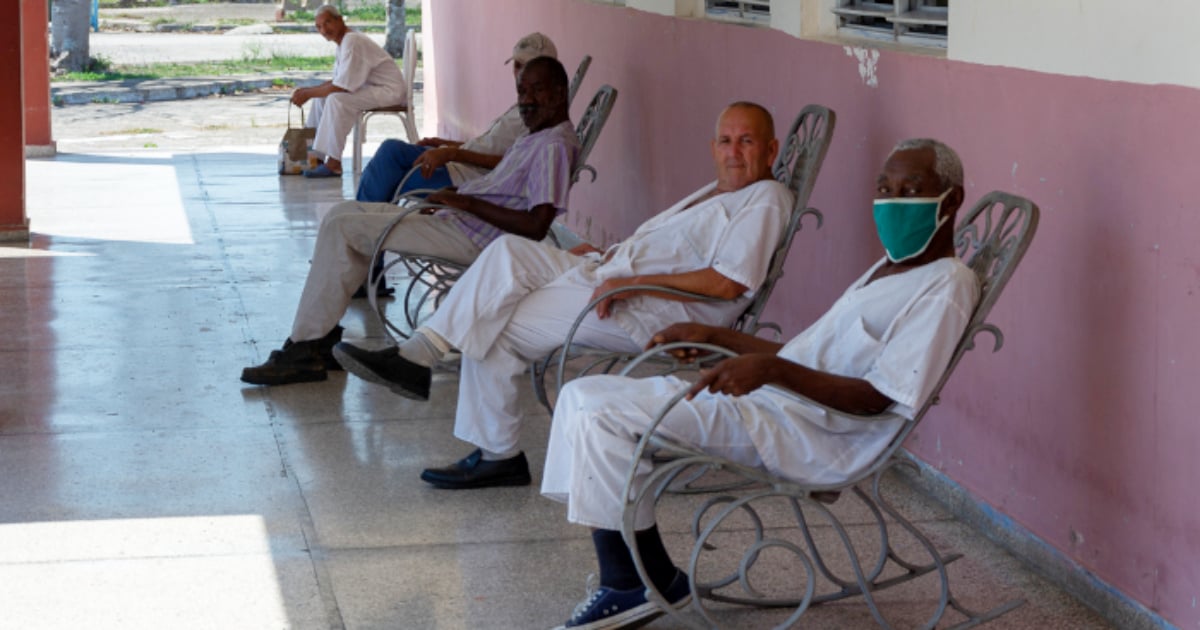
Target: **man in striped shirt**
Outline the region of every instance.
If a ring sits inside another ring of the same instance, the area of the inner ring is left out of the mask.
[[[571,174],[580,146],[568,113],[568,76],[560,62],[545,56],[529,61],[517,79],[518,107],[530,134],[518,139],[493,171],[456,189],[446,188],[430,195],[426,200],[444,206],[436,211],[409,214],[390,235],[386,243],[387,249],[470,264],[495,237],[508,233],[539,241],[545,237],[555,217],[566,210]],[[330,353],[342,334],[338,324],[354,293],[366,278],[376,240],[396,216],[396,205],[347,201],[333,207],[320,226],[310,269],[298,307],[290,338],[262,364],[243,369],[242,381],[263,386],[325,380],[328,369],[341,369]]]

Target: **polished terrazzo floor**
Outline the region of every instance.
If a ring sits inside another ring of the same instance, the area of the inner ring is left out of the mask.
[[[584,593],[585,577],[595,570],[587,531],[565,523],[563,506],[539,497],[535,487],[458,492],[434,490],[416,479],[422,467],[449,462],[469,450],[450,435],[457,378],[439,374],[431,404],[411,403],[339,372],[323,383],[260,389],[237,380],[241,367],[261,362],[286,336],[306,269],[319,216],[335,201],[352,194],[351,183],[277,177],[270,149],[263,147],[184,153],[70,154],[28,162],[27,204],[34,234],[30,242],[0,246],[0,459],[0,628],[352,628],[548,628],[562,622]],[[961,601],[978,609],[1023,596],[1027,603],[989,628],[1104,628],[1100,619],[898,481],[887,490],[939,547],[969,554],[949,568]],[[900,627],[919,625],[938,600],[933,583],[920,581],[880,596],[884,612]],[[856,628],[874,625],[861,598],[810,610],[805,628]],[[538,480],[549,419],[528,395],[524,441]],[[782,618],[776,612],[720,609],[716,618],[734,628],[765,628]],[[682,559],[688,511],[679,500],[667,506],[666,541]],[[381,339],[363,303],[345,317],[346,337]],[[792,569],[777,567],[763,582],[783,581]],[[832,542],[828,528],[816,527],[817,539]],[[678,627],[666,618],[651,627]]]

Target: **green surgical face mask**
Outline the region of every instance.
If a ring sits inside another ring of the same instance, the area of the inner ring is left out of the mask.
[[[892,198],[875,200],[873,214],[879,238],[885,249],[888,257],[892,262],[900,262],[919,256],[925,251],[937,230],[945,221],[946,217],[939,217],[941,205],[952,189],[948,189],[938,197],[914,198]]]

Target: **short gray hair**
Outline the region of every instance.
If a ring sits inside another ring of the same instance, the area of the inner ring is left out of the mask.
[[[935,172],[944,187],[955,186],[964,186],[964,175],[962,163],[956,152],[946,144],[938,140],[930,138],[914,138],[899,141],[888,156],[889,160],[895,153],[903,151],[928,149],[933,151],[935,156]]]
[[[342,18],[342,16],[335,5],[329,4],[323,4],[316,12],[314,17],[324,14],[329,14],[333,18]]]

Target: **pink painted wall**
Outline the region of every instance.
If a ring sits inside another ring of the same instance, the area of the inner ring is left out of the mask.
[[[880,253],[868,209],[875,172],[893,142],[905,137],[935,135],[958,149],[966,166],[969,199],[998,188],[1030,197],[1043,208],[1041,227],[1032,248],[991,317],[1008,335],[1002,353],[969,355],[910,447],[914,452],[1115,587],[1182,627],[1200,626],[1200,505],[1193,497],[1200,478],[1200,330],[1194,323],[1200,313],[1200,214],[1193,185],[1200,160],[1200,90],[1055,76],[884,50],[877,64],[878,87],[865,85],[855,60],[839,45],[798,40],[777,31],[666,17],[574,0],[438,0],[425,25],[436,51],[441,135],[465,134],[478,130],[513,100],[511,79],[500,63],[515,40],[532,29],[550,34],[570,70],[586,52],[596,58],[574,109],[578,116],[591,93],[606,82],[620,89],[619,102],[592,156],[600,180],[575,187],[570,224],[596,241],[611,241],[713,176],[706,146],[716,114],[729,101],[748,98],[765,104],[783,128],[806,102],[821,102],[838,112],[838,129],[812,200],[827,216],[824,230],[801,233],[792,247],[787,277],[772,299],[769,315],[793,334],[823,310]]]

